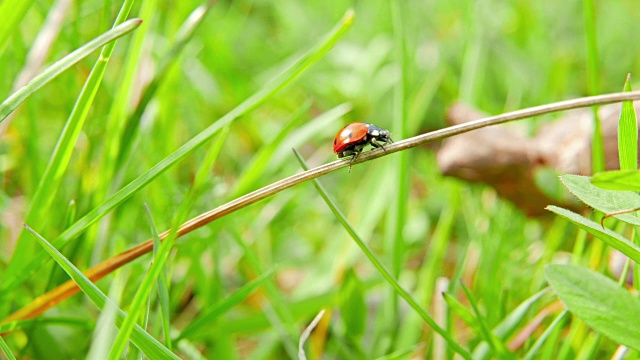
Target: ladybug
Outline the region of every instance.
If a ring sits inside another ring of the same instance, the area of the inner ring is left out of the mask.
[[[352,156],[351,162],[355,161],[366,145],[370,144],[375,148],[382,148],[384,151],[384,144],[388,144],[393,142],[390,136],[390,132],[372,124],[360,122],[356,122],[347,125],[338,132],[334,140],[333,150],[340,158]]]

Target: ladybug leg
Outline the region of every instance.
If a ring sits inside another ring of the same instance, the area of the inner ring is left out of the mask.
[[[349,172],[351,172],[351,169],[353,164],[357,159],[361,153],[362,152],[362,148],[358,149],[360,150],[355,150],[353,153],[353,155],[349,163]]]
[[[382,148],[386,155],[386,153],[387,153],[385,148],[384,148],[383,144],[378,143],[375,139],[372,139],[371,141],[371,145],[375,148]]]

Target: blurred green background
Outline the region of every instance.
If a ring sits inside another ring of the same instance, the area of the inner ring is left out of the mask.
[[[119,39],[108,66],[51,207],[39,223],[28,224],[52,240],[71,224],[250,96],[331,30],[350,7],[355,11],[355,24],[329,53],[291,85],[234,123],[204,188],[189,215],[193,217],[244,194],[301,171],[290,149],[296,147],[313,167],[336,159],[330,148],[336,131],[351,121],[370,122],[398,134],[398,123],[394,121],[394,89],[401,85],[402,71],[407,76],[405,134],[410,136],[445,127],[444,115],[451,104],[459,100],[491,114],[578,97],[621,90],[627,73],[639,73],[640,61],[635,48],[640,30],[637,0],[595,2],[595,21],[585,20],[585,8],[591,1],[403,1],[398,6],[407,49],[404,69],[396,56],[400,45],[394,31],[390,1],[251,1],[217,1],[178,57],[168,53],[188,15],[203,3],[195,1],[158,1],[152,16],[143,18],[147,30],[136,70],[127,76],[124,65],[133,33]],[[168,263],[171,323],[176,334],[204,312],[264,271],[277,266],[269,291],[259,291],[213,320],[209,326],[181,342],[175,351],[183,357],[279,359],[295,356],[296,336],[322,308],[332,311],[315,337],[309,340],[307,357],[328,359],[375,358],[407,349],[399,358],[451,358],[451,353],[440,354],[433,334],[393,292],[358,249],[311,185],[307,182],[223,218],[180,239]],[[449,292],[468,305],[459,286],[460,280],[470,289],[491,329],[544,285],[543,266],[569,257],[577,237],[575,228],[554,217],[526,218],[516,207],[499,199],[491,188],[442,177],[435,161],[434,146],[405,150],[407,168],[400,170],[398,153],[319,178],[365,243],[390,267],[400,266],[398,280],[431,313],[440,313],[432,302],[443,302],[435,289],[437,278],[451,279]],[[32,95],[19,109],[0,138],[0,273],[9,266],[24,216],[68,116],[96,59],[96,52]],[[82,270],[152,237],[142,204],[148,204],[160,232],[168,229],[204,157],[207,144],[155,179],[62,251]],[[85,357],[93,345],[99,310],[82,295],[75,296],[5,338],[16,355],[27,358],[52,359]],[[110,28],[122,3],[115,1],[72,1],[44,63],[50,64]],[[31,1],[17,27],[0,50],[0,99],[7,98],[55,2],[51,1]],[[106,125],[118,101],[126,115],[133,114],[150,79],[162,74],[162,82],[134,131],[130,154],[125,154],[114,174],[104,169]],[[13,312],[68,278],[52,260],[3,300],[2,316]],[[568,341],[560,330],[540,349],[539,358],[576,358],[595,335],[573,318],[562,325],[573,334]],[[108,294],[116,277],[123,282],[120,307],[125,311],[152,259],[147,255],[97,283]],[[479,343],[478,333],[445,311],[448,330],[470,350]],[[608,252],[589,240],[576,262],[605,270]],[[600,336],[587,354],[593,358],[610,358],[616,345]],[[586,30],[594,25],[599,57],[590,76]],[[162,338],[155,294],[151,306],[149,334]],[[523,356],[551,320],[547,319],[515,353]],[[553,300],[551,296],[538,304],[518,330]],[[128,79],[133,85],[130,94],[119,100],[120,83]],[[541,121],[524,121],[517,124],[531,132]],[[140,1],[134,4],[130,17],[140,17]],[[397,220],[398,203],[405,215]],[[158,75],[164,61],[172,64]],[[14,255],[28,259],[32,253]]]

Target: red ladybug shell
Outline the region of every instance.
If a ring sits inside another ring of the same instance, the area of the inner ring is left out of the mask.
[[[367,136],[369,129],[369,124],[360,122],[356,122],[348,125],[338,132],[334,140],[333,149],[334,152],[337,153],[341,152],[344,148],[352,144],[357,143],[363,140]]]

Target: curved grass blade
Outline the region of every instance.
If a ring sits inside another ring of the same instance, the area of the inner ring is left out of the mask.
[[[4,1],[0,2],[0,14],[2,14],[2,20],[0,23],[0,55],[3,53],[8,41],[12,34],[18,31],[18,26],[31,6],[35,1],[24,0],[22,1]]]
[[[78,285],[87,296],[102,310],[108,305],[117,309],[116,320],[116,324],[120,327],[127,315],[120,309],[78,269],[67,259],[50,243],[35,231],[25,224],[25,228],[34,236],[46,251],[69,275]],[[180,359],[145,331],[136,325],[131,336],[131,340],[148,356],[153,359]]]
[[[8,360],[16,360],[16,358],[11,351],[11,350],[8,346],[4,340],[4,339],[1,335],[0,338],[0,348]]]
[[[211,1],[206,4],[200,6],[193,11],[182,24],[178,30],[175,41],[171,47],[162,58],[158,67],[156,74],[142,94],[140,101],[133,114],[127,117],[122,130],[118,145],[119,149],[115,163],[115,169],[120,170],[122,166],[129,157],[132,150],[132,145],[137,134],[140,122],[144,113],[163,81],[166,75],[171,72],[171,68],[175,63],[182,51],[189,42],[195,32],[203,21],[210,8],[215,2]]]
[[[395,360],[411,358],[416,358],[409,355],[418,351],[422,349],[427,345],[424,343],[419,343],[405,349],[398,350],[389,354],[382,356],[374,360]]]
[[[47,14],[46,18],[39,29],[37,35],[30,44],[30,48],[21,70],[14,81],[11,92],[14,92],[28,84],[43,68],[53,46],[56,42],[60,34],[61,29],[71,6],[71,0],[55,0]],[[0,122],[0,138],[3,138],[12,120],[12,115],[16,114],[17,109],[14,109],[4,120]],[[0,10],[0,15],[5,13]],[[33,123],[33,118],[28,121]],[[17,11],[13,8],[12,11]]]
[[[125,319],[110,351],[109,355],[109,359],[115,360],[119,359],[129,340],[130,335],[136,324],[136,320],[140,318],[144,310],[144,305],[150,295],[153,284],[158,282],[161,272],[165,271],[165,265],[171,251],[175,245],[179,227],[186,219],[189,212],[192,208],[221,151],[229,133],[230,126],[226,126],[207,152],[204,159],[199,167],[197,171],[192,185],[184,200],[181,204],[172,222],[170,233],[158,249],[150,268],[143,280],[130,305],[129,314]]]
[[[0,104],[0,123],[26,99],[33,93],[65,71],[101,47],[134,30],[142,23],[142,19],[131,19],[117,26],[97,37],[68,55],[56,62],[30,81],[27,85],[17,91]],[[11,3],[7,1],[5,4]]]
[[[110,42],[104,46],[85,83],[69,117],[59,137],[46,169],[40,180],[25,216],[25,223],[35,223],[42,219],[48,211],[59,188],[68,165],[77,139],[83,126],[107,67],[111,55],[115,47],[116,42]],[[24,255],[30,255],[38,252],[34,244],[27,239],[25,232],[21,231],[14,250],[12,258],[7,270],[7,274],[14,274],[21,271],[31,258]],[[114,28],[125,20],[133,4],[133,0],[127,0],[123,4],[114,24]],[[129,20],[130,26],[137,27],[142,20]]]
[[[622,253],[640,265],[640,247],[613,231],[605,228],[603,229],[598,223],[565,209],[554,206],[548,206],[546,209],[568,220],[576,225]]]
[[[139,16],[146,20],[132,36],[125,53],[122,70],[119,76],[119,81],[114,92],[114,97],[109,110],[101,139],[102,143],[100,158],[100,164],[96,167],[100,172],[101,176],[97,177],[97,182],[90,201],[90,207],[96,206],[103,202],[109,194],[109,189],[116,189],[121,182],[114,181],[115,164],[120,148],[120,137],[126,119],[131,110],[130,101],[132,97],[135,81],[141,62],[140,60],[144,44],[151,46],[148,34],[155,18],[157,0],[143,0],[140,5]],[[85,242],[92,245],[92,262],[94,262],[104,254],[107,241],[105,236],[97,235],[109,233],[105,227],[111,222],[106,221],[101,225],[96,225],[89,229],[85,238]]]
[[[117,192],[77,221],[54,240],[57,246],[62,247],[71,240],[76,238],[91,225],[143,188],[158,176],[209,140],[224,127],[255,108],[290,83],[323,57],[345,33],[351,26],[354,20],[354,12],[349,9],[338,24],[329,34],[308,52],[302,56],[274,80],[267,84],[260,90],[172,153]],[[32,256],[32,261],[21,269],[8,274],[0,289],[0,298],[12,289],[24,281],[37,270],[38,266],[46,259],[46,254],[40,253]]]
[[[405,220],[407,216],[407,205],[409,186],[409,165],[408,160],[409,152],[400,152],[398,161],[393,164],[394,168],[391,172],[395,174],[393,188],[397,189],[397,194],[393,197],[395,204],[390,207],[388,224],[384,244],[386,253],[389,257],[390,269],[394,278],[398,278],[400,274],[406,249],[406,245],[403,237]],[[408,64],[406,51],[405,24],[403,15],[405,8],[404,3],[391,0],[390,4],[394,41],[394,60],[400,70],[400,81],[394,88],[393,120],[395,137],[406,138],[408,117],[407,97],[408,79]],[[390,291],[385,294],[387,300],[382,304],[386,308],[384,316],[398,317],[398,296],[394,291]]]
[[[556,327],[562,322],[569,312],[565,310],[559,315],[555,319],[543,333],[536,341],[531,348],[527,353],[523,359],[524,360],[529,360],[534,359],[540,349],[544,343],[551,334]]]
[[[170,351],[172,348],[170,333],[170,311],[169,284],[166,267],[160,274],[157,284],[158,288],[158,296],[161,316],[162,326],[165,338],[165,344]],[[154,247],[153,248],[153,256],[155,259],[158,249],[160,248],[161,244],[158,231],[148,206],[145,204],[144,206],[150,226],[152,234]]]
[[[638,128],[636,115],[633,101],[624,101],[622,104],[622,110],[620,116],[618,130],[618,138],[619,160],[621,170],[638,170]],[[631,78],[631,74],[628,74],[623,89],[624,92],[631,92],[631,87],[630,82]]]
[[[245,285],[231,295],[201,312],[197,319],[187,325],[175,340],[176,343],[183,339],[192,337],[193,336],[203,329],[208,327],[220,316],[232,308],[246,299],[250,295],[264,284],[274,272],[274,269],[270,269]]]
[[[296,325],[294,315],[276,282],[271,278],[264,283],[263,287],[267,301],[264,307],[270,311],[263,311],[271,328],[275,329],[285,350],[291,359],[296,357],[296,348],[294,340],[298,338],[299,330]],[[249,268],[253,273],[260,274],[265,273],[266,271],[258,255],[247,242],[243,240],[242,236],[236,227],[229,226],[233,238],[242,251],[245,259]],[[284,202],[288,201],[285,198]]]
[[[284,121],[286,125],[282,128],[271,142],[262,146],[247,165],[246,165],[236,181],[230,197],[233,198],[240,196],[245,193],[249,192],[257,180],[262,176],[269,165],[269,162],[275,152],[282,143],[286,139],[290,132],[296,128],[302,120],[306,120],[304,115],[311,108],[312,102],[307,101],[295,111],[289,119]]]
[[[595,16],[595,7],[594,0],[583,0],[583,17],[585,25],[585,33],[587,48],[587,69],[589,89],[589,94],[599,94],[601,89],[599,57],[597,42],[597,34]],[[594,127],[591,150],[592,159],[591,163],[592,167],[592,173],[600,172],[605,170],[605,165],[604,139],[601,120],[598,111],[598,106],[592,108],[593,114]]]
[[[500,338],[499,338],[490,330],[482,316],[477,305],[477,304],[470,291],[461,281],[459,286],[463,289],[475,316],[475,320],[478,325],[480,332],[480,334],[492,349],[497,357],[501,359],[515,359],[514,354],[509,351]]]
[[[540,291],[523,302],[495,327],[491,330],[495,335],[503,339],[510,335],[520,322],[527,314],[529,310],[542,296],[548,292],[549,288],[547,288]],[[472,353],[473,359],[485,359],[489,351],[489,345],[483,341],[474,349]]]
[[[436,322],[413,298],[397,281],[392,275],[390,271],[381,263],[369,248],[362,240],[348,222],[345,216],[330,197],[324,188],[316,178],[313,181],[314,186],[327,205],[362,251],[386,281],[390,284],[400,297],[402,297],[421,317],[434,331],[444,338],[444,339],[452,349],[466,359],[471,359],[470,354],[459,344],[454,340],[448,332],[439,326]],[[293,150],[301,166],[305,170],[309,169],[306,164],[298,152]]]

